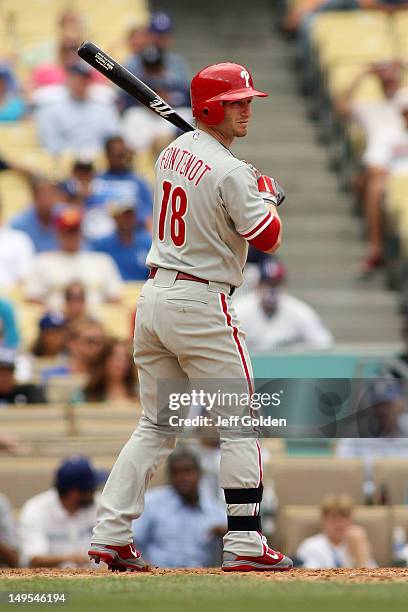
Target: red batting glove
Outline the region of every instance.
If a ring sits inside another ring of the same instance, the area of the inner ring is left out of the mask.
[[[283,189],[275,179],[266,175],[260,175],[258,179],[257,178],[258,189],[262,198],[267,202],[271,203],[276,206],[279,206],[284,200],[286,196]]]

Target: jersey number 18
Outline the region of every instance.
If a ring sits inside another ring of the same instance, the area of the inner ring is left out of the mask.
[[[170,235],[173,242],[176,247],[180,247],[184,245],[186,236],[186,227],[184,219],[187,209],[187,195],[184,189],[180,186],[173,187],[170,181],[165,180],[163,183],[163,195],[159,218],[159,227],[158,236],[160,241],[164,241],[166,220],[169,202],[171,199],[170,228]]]

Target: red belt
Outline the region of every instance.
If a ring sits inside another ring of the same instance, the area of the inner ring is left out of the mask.
[[[176,280],[186,280],[198,282],[206,284],[209,284],[209,281],[197,277],[186,273],[181,272],[177,272]],[[158,268],[152,268],[150,271],[148,278],[153,279],[156,275]]]
[[[176,280],[185,280],[198,282],[203,283],[208,285],[210,281],[203,279],[199,278],[195,276],[185,273],[181,272],[177,272]],[[148,278],[151,279],[155,278],[158,268],[154,267],[155,268],[151,268]],[[230,296],[234,293],[235,289],[235,287],[231,285],[229,293]]]

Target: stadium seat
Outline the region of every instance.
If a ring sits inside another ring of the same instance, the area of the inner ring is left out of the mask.
[[[109,403],[89,403],[78,405],[73,408],[73,420],[75,424],[76,435],[83,436],[107,436],[111,435],[126,440],[132,433],[136,427],[141,414],[141,407],[139,401],[135,400],[134,402],[116,403],[113,405]]]
[[[132,282],[133,281],[127,281],[124,285],[122,291],[122,302],[129,308],[131,312],[135,309],[137,300],[138,300],[141,290],[143,286],[143,282],[136,281]]]
[[[372,546],[374,559],[381,566],[389,565],[391,560],[391,537],[389,523],[389,509],[384,507],[376,507],[356,506],[354,514],[356,524],[363,526],[367,532],[368,538]],[[316,534],[320,531],[320,510],[318,506],[309,506],[305,507],[293,506],[288,506],[283,510],[282,523],[284,537],[283,542],[283,547],[286,553],[290,555],[294,555],[300,543],[306,538]]]
[[[6,223],[15,215],[22,211],[29,203],[31,199],[31,193],[27,181],[12,171],[6,171],[1,173],[0,174],[0,193],[2,205],[1,210],[1,217],[3,222]]]
[[[276,457],[266,465],[264,469],[265,477],[273,479],[280,507],[299,504],[310,504],[318,502],[328,493],[342,493],[346,491],[353,499],[356,504],[363,503],[363,465],[360,460],[319,457]]]
[[[312,31],[312,36],[313,42],[319,53],[325,57],[326,49],[333,49],[337,45],[339,54],[343,51],[345,55],[349,55],[356,49],[370,49],[374,50],[374,47],[383,41],[390,41],[391,37],[387,17],[382,12],[350,11],[331,11],[318,14],[314,20]]]
[[[391,504],[401,504],[406,503],[408,494],[408,458],[406,459],[384,459],[380,460],[375,463],[373,472],[374,476],[374,481],[378,489],[385,485],[388,490],[389,499]]]
[[[131,336],[131,309],[125,304],[102,304],[94,309],[95,315],[103,324],[106,329],[107,333],[125,340]]]
[[[0,140],[2,151],[9,151],[14,149],[18,149],[22,147],[27,148],[35,148],[39,146],[36,128],[34,122],[29,119],[26,120],[18,121],[7,124],[0,124]]]
[[[350,62],[348,61],[341,61],[331,66],[327,74],[326,85],[332,99],[334,99],[348,88],[356,77],[361,73],[366,64],[365,62],[357,61]],[[356,91],[353,98],[353,102],[368,102],[380,100],[384,97],[376,77],[372,76],[367,76]]]

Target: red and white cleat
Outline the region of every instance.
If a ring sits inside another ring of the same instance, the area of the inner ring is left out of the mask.
[[[292,569],[293,563],[290,558],[264,544],[264,552],[262,556],[255,557],[249,556],[238,555],[228,552],[224,552],[222,566],[222,570],[227,572],[268,571],[286,571]]]
[[[148,571],[150,568],[148,564],[144,561],[140,553],[134,548],[133,544],[129,544],[122,546],[117,546],[104,544],[92,543],[88,553],[90,559],[95,561],[98,565],[101,560],[105,562],[111,571]]]

